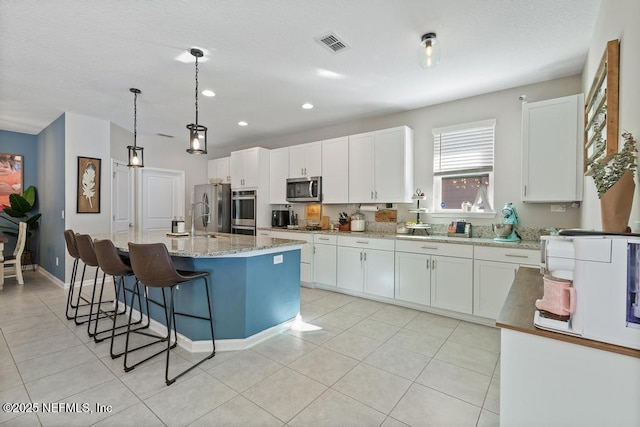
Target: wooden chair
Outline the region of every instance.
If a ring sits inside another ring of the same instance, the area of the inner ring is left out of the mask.
[[[7,275],[5,270],[4,278],[16,277],[19,284],[23,286],[24,282],[22,272],[22,267],[21,260],[25,247],[27,232],[27,226],[26,222],[20,222],[16,246],[12,255],[5,257],[3,262],[5,269],[8,267],[12,267],[16,271],[12,274]]]

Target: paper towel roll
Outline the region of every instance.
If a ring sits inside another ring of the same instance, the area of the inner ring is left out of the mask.
[[[361,206],[359,210],[362,211],[370,211],[374,212],[379,210],[380,209],[376,206]]]

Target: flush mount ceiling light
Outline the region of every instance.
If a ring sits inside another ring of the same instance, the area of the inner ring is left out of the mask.
[[[307,109],[306,110],[312,109],[314,108],[313,104],[309,103],[305,103],[301,105],[302,110],[303,109]]]
[[[435,32],[432,32],[422,35],[418,55],[418,59],[419,65],[423,68],[430,68],[436,66],[440,59],[440,45]]]
[[[216,93],[211,90],[207,89],[202,91],[202,95],[209,97],[214,97]]]
[[[198,123],[198,59],[203,57],[203,52],[199,49],[194,48],[189,51],[195,58],[195,123],[189,124],[186,126],[189,131],[189,147],[186,151],[191,154],[207,154],[207,127],[203,126]]]
[[[248,122],[244,121],[239,121],[238,124],[239,126],[243,126],[244,127],[248,126]]]
[[[128,152],[128,167],[144,167],[143,147],[138,147],[137,144],[137,95],[142,92],[138,89],[134,88],[130,88],[130,92],[134,93],[134,139],[133,146],[127,146]]]

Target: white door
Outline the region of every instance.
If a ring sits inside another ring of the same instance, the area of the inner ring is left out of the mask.
[[[338,255],[337,264],[337,287],[362,293],[363,291],[363,280],[364,276],[363,269],[363,252],[360,248],[344,247],[338,247],[337,251]]]
[[[322,142],[322,186],[323,194],[322,201],[325,203],[348,203],[349,189],[349,170],[348,147],[348,137],[341,137]]]
[[[118,232],[126,231],[133,226],[133,202],[134,180],[133,170],[124,163],[112,159],[112,217],[112,221],[111,232]]]
[[[271,150],[270,155],[270,190],[269,195],[271,204],[286,204],[286,179],[288,178],[289,168],[289,147]]]
[[[139,218],[140,230],[165,230],[169,231],[171,228],[171,220],[175,217],[184,217],[184,213],[185,175],[184,171],[178,171],[145,167],[141,171],[138,188]]]

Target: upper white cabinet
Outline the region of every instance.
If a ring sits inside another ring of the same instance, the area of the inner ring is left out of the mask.
[[[210,179],[219,180],[223,183],[231,183],[230,164],[230,157],[223,157],[225,158],[213,159],[208,161],[208,178]]]
[[[525,202],[569,202],[582,200],[583,167],[582,162],[583,114],[583,94],[523,104],[522,135],[522,173],[521,200]]]
[[[336,204],[341,203],[347,204],[349,201],[349,137],[340,137],[322,141],[322,202],[328,204],[332,203]]]
[[[413,131],[405,126],[355,135],[349,137],[349,197],[349,203],[410,203],[413,190]]]
[[[261,147],[253,147],[253,148],[231,152],[230,160],[231,183],[233,189],[252,188],[257,188],[259,185],[266,188],[268,194],[269,188],[268,182],[269,178],[269,150]]]
[[[289,178],[308,177],[321,176],[322,172],[322,142],[319,141],[310,143],[302,144],[289,147]]]
[[[289,147],[270,150],[270,204],[286,204],[286,179],[288,178],[289,168]]]

